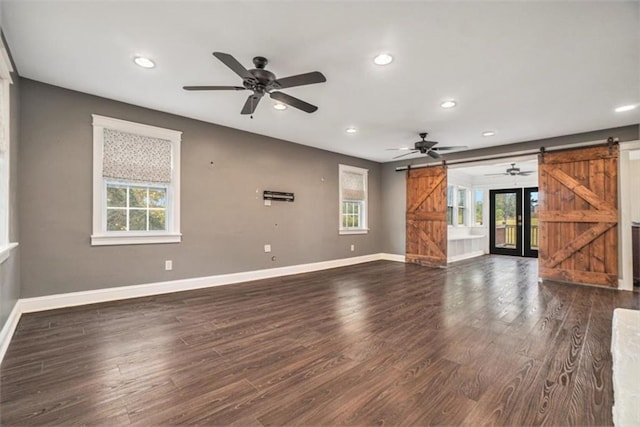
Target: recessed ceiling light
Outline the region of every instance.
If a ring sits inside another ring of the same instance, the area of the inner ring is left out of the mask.
[[[439,105],[443,108],[447,109],[455,107],[458,104],[454,101],[452,100],[448,100],[443,102]]]
[[[393,60],[393,58],[390,54],[384,53],[377,55],[373,60],[376,65],[386,65],[390,64]]]
[[[482,133],[482,136],[487,137],[493,136],[497,133],[493,131],[486,131]]]
[[[274,109],[279,110],[283,110],[287,109],[287,106],[285,104],[281,103],[275,103],[273,106]]]
[[[145,68],[153,68],[155,67],[155,63],[150,59],[145,57],[138,56],[134,58],[134,62],[139,66]]]
[[[638,106],[634,104],[631,105],[628,105],[622,106],[615,108],[615,112],[624,112],[632,110],[636,108]]]
[[[354,127],[350,127],[346,129],[346,133],[353,134],[357,132],[357,129]]]

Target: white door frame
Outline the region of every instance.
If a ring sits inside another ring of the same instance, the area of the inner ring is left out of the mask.
[[[622,290],[633,291],[632,255],[631,216],[631,197],[637,197],[637,187],[640,183],[632,183],[630,172],[632,159],[640,165],[640,141],[620,142],[619,173],[619,253],[619,270],[620,272],[618,289]]]

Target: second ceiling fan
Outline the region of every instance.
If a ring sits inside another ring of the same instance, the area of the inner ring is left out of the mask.
[[[435,147],[439,143],[436,141],[427,141],[426,138],[428,134],[427,132],[423,132],[419,133],[421,140],[414,143],[414,150],[408,152],[392,158],[397,159],[403,157],[420,152],[420,153],[425,154],[432,158],[437,159],[441,157],[440,151],[458,150],[467,148],[467,146],[445,146]],[[398,149],[390,149],[393,150],[400,150]]]
[[[275,74],[265,69],[268,62],[266,58],[259,56],[252,58],[255,68],[248,70],[230,54],[219,52],[213,52],[214,56],[242,78],[242,86],[183,86],[183,90],[194,91],[220,91],[231,90],[236,91],[249,90],[253,92],[246,100],[240,114],[247,115],[253,114],[261,98],[267,93],[273,99],[282,103],[309,113],[315,112],[318,107],[287,94],[278,90],[282,89],[325,82],[326,78],[323,74],[317,71],[277,79]]]

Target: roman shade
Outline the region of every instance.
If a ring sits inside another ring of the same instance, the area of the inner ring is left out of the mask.
[[[103,141],[103,177],[129,181],[134,181],[150,183],[171,183],[172,155],[172,146],[169,140],[140,135],[104,128]]]
[[[366,199],[365,176],[362,174],[349,171],[343,171],[340,176],[341,182],[342,199],[345,200],[363,201]]]

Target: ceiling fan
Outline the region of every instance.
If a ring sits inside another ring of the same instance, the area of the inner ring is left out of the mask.
[[[508,176],[529,176],[530,174],[536,172],[534,171],[521,171],[520,168],[515,167],[515,163],[511,163],[511,167],[507,168],[505,172],[503,173],[485,174],[485,176],[499,176],[503,175]]]
[[[242,86],[184,86],[183,89],[188,91],[249,90],[253,92],[247,99],[241,111],[243,115],[253,114],[260,100],[265,94],[269,94],[272,99],[309,113],[315,112],[318,107],[279,91],[281,89],[325,82],[326,78],[323,74],[317,71],[277,79],[274,73],[264,69],[268,62],[266,58],[259,56],[253,58],[254,69],[248,70],[230,54],[219,52],[213,52],[214,56],[242,78]]]
[[[426,138],[428,134],[427,132],[418,133],[422,140],[415,142],[414,146],[414,150],[408,152],[392,158],[397,159],[406,156],[419,152],[427,155],[432,158],[437,159],[441,157],[440,151],[458,150],[467,148],[467,146],[448,146],[434,147],[439,143],[436,141],[427,141]],[[387,149],[390,150],[403,150],[401,149],[395,148],[393,149]]]

